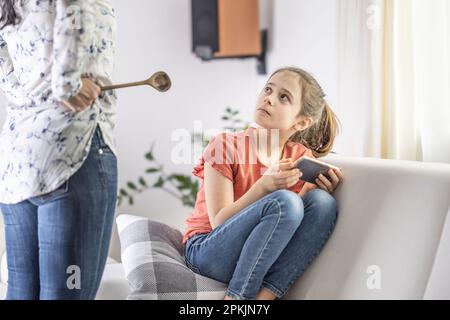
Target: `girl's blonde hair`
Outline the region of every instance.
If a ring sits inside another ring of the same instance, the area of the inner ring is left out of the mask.
[[[315,157],[321,157],[325,156],[331,152],[333,146],[334,140],[340,129],[340,124],[339,120],[325,99],[325,94],[319,84],[311,74],[299,68],[293,67],[283,67],[274,72],[270,78],[276,74],[282,72],[292,72],[296,74],[301,78],[299,82],[301,89],[301,110],[298,116],[303,116],[313,118],[313,124],[308,128],[302,131],[298,131],[290,137],[288,141],[290,141],[304,144],[308,148],[312,150]]]

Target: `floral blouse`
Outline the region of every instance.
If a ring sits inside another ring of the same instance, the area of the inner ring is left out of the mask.
[[[0,33],[0,86],[8,101],[6,118],[0,137],[0,203],[12,204],[53,191],[69,179],[82,165],[87,156],[95,129],[99,126],[106,144],[115,152],[113,135],[116,99],[114,91],[109,91],[102,94],[91,107],[81,112],[73,113],[60,102],[76,95],[81,88],[81,76],[91,75],[105,85],[111,84],[114,60],[116,25],[115,12],[108,0],[24,0],[18,9],[21,20],[18,25],[5,27]]]

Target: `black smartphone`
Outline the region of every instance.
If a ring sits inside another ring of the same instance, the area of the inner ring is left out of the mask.
[[[297,163],[297,168],[304,174],[299,178],[304,181],[315,184],[316,178],[321,174],[330,179],[328,172],[331,169],[335,169],[339,170],[339,168],[321,161],[306,156],[301,158]]]

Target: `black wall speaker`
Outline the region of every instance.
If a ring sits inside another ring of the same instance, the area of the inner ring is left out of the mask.
[[[212,59],[215,52],[219,51],[219,40],[218,33],[219,35],[218,24],[218,0],[192,0],[192,28],[193,52],[199,57],[205,60]]]
[[[192,49],[196,56],[203,60],[230,58],[258,58],[258,72],[265,75],[265,63],[267,44],[267,31],[261,31],[259,27],[259,0],[191,0],[192,10],[192,39],[193,47]]]

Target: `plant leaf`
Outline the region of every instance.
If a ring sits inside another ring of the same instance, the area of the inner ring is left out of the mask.
[[[137,189],[136,185],[132,182],[128,182],[127,185],[129,188],[133,190],[137,190]]]
[[[189,177],[183,175],[177,174],[173,174],[175,175],[170,176],[179,182],[183,184],[183,183],[187,182],[186,181]]]
[[[147,184],[144,178],[142,177],[139,178],[139,182],[143,187],[147,187]]]
[[[153,161],[154,159],[153,153],[152,150],[150,151],[145,154],[145,158],[150,161]]]
[[[159,178],[155,184],[152,186],[157,187],[161,187],[163,186],[165,182],[163,178],[161,177],[159,177]]]

